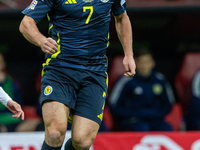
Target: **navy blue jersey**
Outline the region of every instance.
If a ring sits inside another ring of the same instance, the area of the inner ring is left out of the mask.
[[[34,0],[22,13],[33,18],[37,22],[41,21],[48,13],[49,23],[49,34],[53,39],[57,41],[58,45],[58,51],[52,55],[46,54],[47,61],[45,65],[52,65],[58,67],[67,67],[78,68],[95,71],[107,71],[106,50],[109,44],[109,25],[111,17],[111,13],[116,16],[117,16],[125,12],[126,7],[125,0]]]

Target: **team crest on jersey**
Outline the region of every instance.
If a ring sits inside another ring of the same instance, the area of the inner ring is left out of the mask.
[[[153,86],[153,90],[154,94],[159,95],[162,93],[163,89],[161,85],[159,84],[154,84]]]
[[[110,0],[100,0],[101,2],[106,3]]]
[[[47,86],[44,90],[44,95],[50,95],[52,93],[53,89],[51,86]]]
[[[126,1],[125,0],[121,0],[121,6],[125,4]]]
[[[34,10],[38,2],[37,0],[33,0],[30,5],[28,9],[30,9]]]

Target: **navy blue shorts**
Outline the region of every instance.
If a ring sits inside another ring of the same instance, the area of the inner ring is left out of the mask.
[[[57,68],[49,66],[45,66],[44,74],[43,74],[41,82],[41,97],[40,101],[41,105],[45,100],[52,100],[60,102],[69,106],[71,109],[72,114],[73,114],[87,118],[101,124],[103,116],[103,110],[104,108],[107,89],[107,73],[101,72],[93,72],[85,70],[78,69],[62,68]],[[69,121],[71,119],[69,116]]]

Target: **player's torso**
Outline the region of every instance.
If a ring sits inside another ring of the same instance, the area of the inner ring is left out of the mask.
[[[114,0],[57,0],[54,5],[50,13],[49,14],[51,18],[57,26],[65,28],[70,27],[71,30],[76,29],[87,29],[94,28],[97,26],[105,25],[106,23],[110,21],[110,16],[111,8],[114,2]]]
[[[107,64],[105,55],[107,47],[108,39],[109,28],[111,8],[115,0],[61,0],[56,2],[52,9],[49,13],[50,19],[50,36],[54,38],[55,40],[60,42],[61,47],[60,53],[55,57],[66,62],[67,60],[67,65],[71,63],[79,65],[86,67],[91,66],[101,65],[101,67],[94,67],[100,69],[93,69],[96,70],[101,70],[107,68],[106,64]],[[63,61],[62,65],[66,65]]]

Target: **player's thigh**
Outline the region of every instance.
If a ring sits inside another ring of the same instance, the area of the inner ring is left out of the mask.
[[[92,120],[88,119],[87,118],[75,115],[73,116],[72,131],[72,139],[76,141],[78,141],[80,139],[83,141],[88,141],[92,143],[96,136],[98,132],[99,128],[99,124],[96,122]]]
[[[70,108],[66,105],[62,103],[55,101],[49,100],[47,100],[43,102],[42,109],[43,118],[45,125],[45,127],[54,127],[65,128],[63,129],[67,128],[67,120],[70,112]]]
[[[100,125],[103,118],[103,113],[105,104],[105,100],[107,91],[106,77],[107,77],[105,73],[100,74],[88,73],[86,77],[84,78],[84,82],[81,83],[81,87],[78,92],[77,95],[76,104],[74,112],[75,115],[83,117],[96,122]]]

